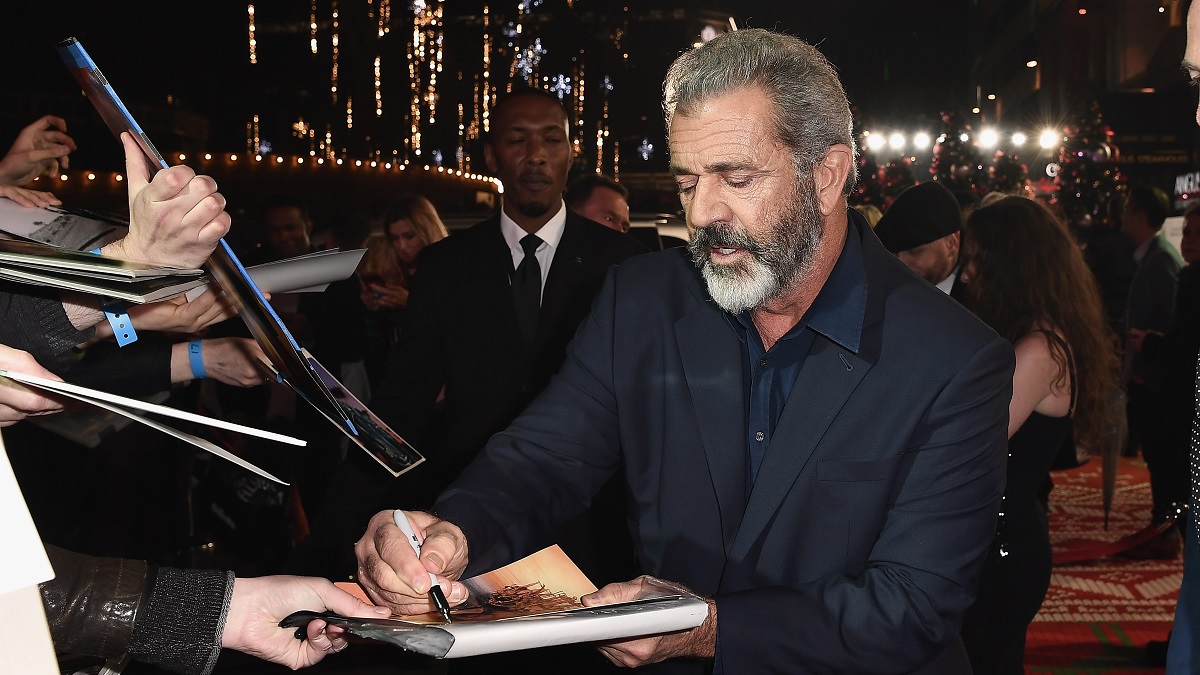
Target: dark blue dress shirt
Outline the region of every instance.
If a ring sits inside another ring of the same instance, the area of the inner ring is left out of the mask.
[[[747,365],[743,377],[747,406],[747,496],[749,495],[777,424],[817,334],[835,342],[853,352],[858,353],[867,288],[859,238],[850,235],[829,277],[811,306],[798,323],[767,351],[748,311],[728,317],[742,343]],[[820,392],[804,392],[804,396],[820,396]]]

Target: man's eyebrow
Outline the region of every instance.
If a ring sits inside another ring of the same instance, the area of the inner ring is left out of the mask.
[[[714,164],[705,165],[703,169],[705,173],[724,173],[750,171],[758,173],[759,169],[755,166],[745,162],[722,162]],[[696,172],[678,165],[672,164],[670,168],[671,174],[675,176],[684,175],[694,175]]]
[[[706,172],[713,173],[723,173],[749,171],[757,171],[757,168],[745,162],[723,162],[705,166]]]

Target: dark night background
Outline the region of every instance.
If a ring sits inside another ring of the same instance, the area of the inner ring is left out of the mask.
[[[14,135],[23,123],[47,111],[64,115],[81,142],[79,165],[119,168],[119,146],[105,143],[93,111],[75,96],[76,89],[51,46],[63,37],[77,36],[140,121],[139,108],[168,107],[207,121],[208,149],[244,152],[247,122],[256,112],[262,118],[262,134],[284,153],[291,124],[300,116],[311,122],[338,114],[329,104],[329,0],[318,1],[320,52],[313,56],[308,49],[309,2],[302,0],[255,2],[259,63],[248,62],[246,4],[222,1],[188,5],[159,2],[84,2],[24,3],[6,9],[2,42],[10,64],[0,104],[0,136]],[[634,141],[646,136],[661,148],[660,94],[662,77],[670,59],[690,44],[691,16],[733,16],[741,27],[762,27],[790,32],[818,45],[838,68],[861,120],[884,119],[935,124],[941,107],[969,105],[970,32],[963,29],[970,3],[950,0],[927,2],[781,2],[761,0],[722,2],[576,0],[571,10],[564,0],[546,0],[528,14],[526,33],[541,37],[547,50],[541,69],[543,76],[567,71],[580,46],[586,47],[590,79],[595,80],[602,71],[613,78],[611,122],[631,160]],[[367,2],[340,2],[341,88],[354,88],[356,131],[334,139],[354,156],[376,147],[387,153],[406,134],[407,86],[404,60],[405,24],[411,27],[411,3],[393,2],[391,33],[382,40],[375,38],[365,16]],[[481,1],[446,2],[444,71],[439,86],[445,113],[428,135],[453,163],[454,102],[470,96],[470,81],[459,87],[454,74],[479,70]],[[384,118],[370,120],[372,61],[376,52],[383,55]],[[491,4],[493,25],[515,17],[516,0]],[[612,42],[611,34],[617,26],[626,26],[625,60]],[[639,19],[654,11],[683,14],[685,21]]]

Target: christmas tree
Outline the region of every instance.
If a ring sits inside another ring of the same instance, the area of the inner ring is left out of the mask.
[[[992,164],[988,172],[991,191],[1012,194],[1022,195],[1029,191],[1029,179],[1027,166],[1021,162],[1017,155],[1008,155],[1002,151],[997,151],[994,156]]]
[[[1064,141],[1059,150],[1058,171],[1055,182],[1058,187],[1057,203],[1072,224],[1085,225],[1101,218],[1106,211],[1109,201],[1117,194],[1125,190],[1126,178],[1118,166],[1119,152],[1112,142],[1113,131],[1104,123],[1098,102],[1093,101],[1085,112],[1064,126]]]
[[[933,179],[957,195],[980,196],[986,189],[983,164],[976,146],[971,137],[972,128],[964,123],[961,114],[945,111],[940,115],[943,123],[943,132],[933,150],[933,159],[930,169]]]
[[[882,170],[882,188],[885,206],[889,206],[901,192],[917,184],[916,180],[911,167],[911,160],[907,157],[897,157],[886,164]]]

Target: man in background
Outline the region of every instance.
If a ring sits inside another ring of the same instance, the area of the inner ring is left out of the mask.
[[[589,172],[576,179],[566,190],[565,201],[568,208],[585,217],[620,232],[629,233],[631,226],[628,188],[605,175]]]
[[[875,227],[875,231],[883,245],[917,274],[957,300],[962,290],[961,284],[957,283],[959,254],[961,243],[962,216],[958,201],[951,192],[941,185],[932,181],[910,187],[900,194],[883,215]]]
[[[1183,266],[1180,253],[1160,232],[1170,210],[1167,197],[1161,190],[1145,185],[1134,185],[1129,189],[1122,218],[1122,229],[1137,245],[1134,254],[1137,265],[1130,287],[1126,308],[1124,361],[1122,375],[1128,397],[1127,408],[1130,448],[1140,448],[1150,474],[1152,498],[1151,525],[1165,522],[1175,503],[1182,503],[1187,497],[1184,449],[1172,446],[1162,435],[1154,420],[1155,411],[1161,404],[1161,371],[1147,363],[1138,346],[1129,339],[1130,331],[1166,333],[1171,326],[1174,314],[1179,272]],[[1179,554],[1182,544],[1178,528],[1172,527],[1156,538],[1122,553],[1123,557],[1135,559],[1175,559]]]

